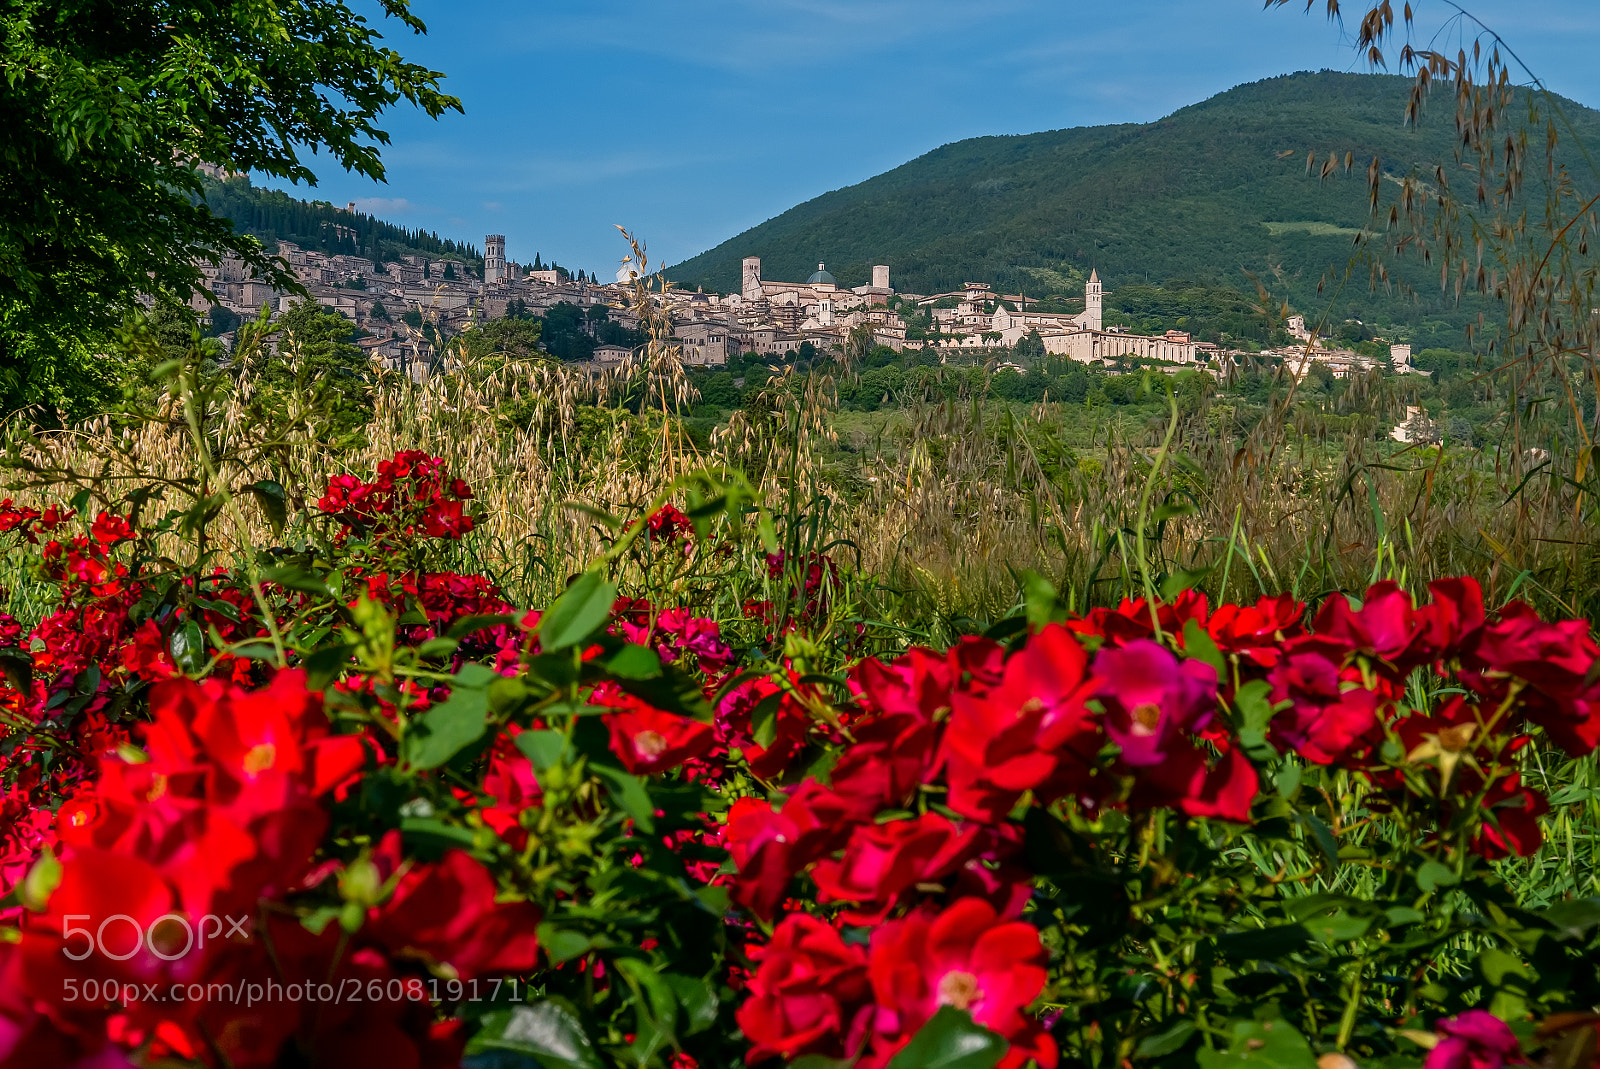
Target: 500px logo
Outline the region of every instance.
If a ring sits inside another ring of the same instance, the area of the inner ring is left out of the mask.
[[[206,914],[195,925],[184,915],[169,913],[156,918],[146,929],[133,917],[120,913],[106,917],[94,928],[75,926],[76,921],[92,921],[91,915],[67,915],[63,917],[63,954],[72,961],[82,961],[94,954],[116,961],[124,961],[134,957],[143,948],[162,960],[176,961],[196,949],[204,949],[207,942],[241,936],[248,939],[250,935],[250,919],[248,915],[231,917]],[[79,936],[83,942],[73,944]]]

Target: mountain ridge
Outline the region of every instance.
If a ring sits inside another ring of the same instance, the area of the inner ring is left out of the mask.
[[[739,288],[741,258],[760,255],[766,278],[802,280],[822,260],[845,287],[866,284],[873,263],[888,263],[895,289],[924,293],[944,292],[973,279],[1042,297],[1075,297],[1092,268],[1109,283],[1185,278],[1252,291],[1251,275],[1264,280],[1275,297],[1342,318],[1376,306],[1398,321],[1463,320],[1476,309],[1439,294],[1436,269],[1400,266],[1398,278],[1418,288],[1416,301],[1370,292],[1365,280],[1341,287],[1338,299],[1317,292],[1327,270],[1348,264],[1353,237],[1370,223],[1365,168],[1375,154],[1391,177],[1450,161],[1454,143],[1453,100],[1439,100],[1414,127],[1402,123],[1410,78],[1324,71],[1289,74],[1240,85],[1150,122],[1078,127],[1029,134],[991,135],[949,143],[865,181],[821,194],[666,270],[669,279],[726,292]],[[1306,154],[1355,156],[1355,172],[1326,179],[1306,172]],[[1600,145],[1600,113],[1570,100],[1559,102],[1584,138]]]

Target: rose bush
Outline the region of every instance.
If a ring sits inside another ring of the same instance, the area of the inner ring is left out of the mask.
[[[491,579],[444,566],[476,523],[471,489],[425,453],[399,453],[370,479],[335,477],[287,545],[223,565],[185,512],[154,516],[154,495],[36,509],[0,504],[0,527],[55,595],[37,623],[1,618],[0,1065],[726,1066],[787,1063],[812,1069],[942,1066],[1312,1066],[1329,1054],[1382,1065],[1596,1064],[1600,902],[1520,900],[1505,861],[1538,852],[1552,805],[1544,755],[1589,756],[1600,743],[1600,650],[1582,621],[1545,621],[1518,603],[1489,610],[1471,578],[1435,582],[1421,602],[1392,582],[1309,609],[1288,596],[1212,608],[1199,592],[1070,614],[1043,592],[985,635],[882,657],[861,655],[863,629],[833,612],[840,567],[824,556],[745,551],[732,498],[707,481],[623,528],[612,554],[541,609],[512,605]],[[705,561],[747,560],[775,591],[729,622],[614,584],[621,573],[683,577]]]

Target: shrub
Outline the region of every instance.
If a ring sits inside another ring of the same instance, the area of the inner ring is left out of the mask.
[[[416,1066],[524,1056],[529,1064],[706,1066],[782,1059],[807,1066],[1312,1064],[1319,1053],[1429,1067],[1592,1055],[1600,902],[1529,902],[1504,862],[1540,849],[1553,759],[1589,755],[1600,741],[1600,651],[1583,622],[1547,623],[1519,603],[1488,612],[1472,579],[1435,582],[1421,606],[1392,582],[1309,612],[1289,595],[1212,609],[1198,593],[1070,615],[1040,583],[1023,613],[949,648],[862,659],[826,637],[842,569],[826,556],[770,554],[762,567],[776,598],[746,606],[760,636],[753,649],[731,646],[719,622],[617,590],[610,576],[624,560],[667,588],[728,558],[743,510],[736,485],[688,480],[688,508],[656,507],[622,528],[606,557],[542,612],[513,607],[490,579],[442,564],[479,521],[472,490],[426,453],[409,452],[327,486],[299,543],[225,569],[203,551],[181,563],[157,544],[194,531],[194,517],[0,506],[0,529],[30,548],[58,600],[34,628],[3,619],[6,822],[0,864],[8,940],[0,944],[0,1064],[280,1064],[378,1052]]]

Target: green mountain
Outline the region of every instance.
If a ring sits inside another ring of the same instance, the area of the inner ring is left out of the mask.
[[[1424,337],[1435,329],[1453,335],[1477,307],[1459,306],[1439,292],[1437,267],[1401,266],[1397,277],[1417,288],[1416,299],[1371,290],[1364,265],[1341,287],[1356,237],[1369,220],[1366,168],[1375,155],[1390,178],[1453,159],[1454,98],[1443,92],[1415,128],[1403,123],[1410,78],[1321,72],[1294,74],[1241,86],[1152,123],[1077,128],[1016,136],[981,137],[947,145],[863,183],[821,195],[668,270],[670,279],[726,292],[739,288],[742,257],[760,256],[765,278],[802,281],[824,260],[842,287],[867,284],[872,264],[890,264],[892,285],[902,292],[937,293],[975,279],[1040,298],[1080,296],[1088,270],[1096,267],[1114,296],[1118,287],[1177,279],[1255,294],[1252,273],[1278,298],[1310,316],[1388,320]],[[1600,112],[1562,100],[1567,117],[1585,141],[1600,148]],[[1355,169],[1325,180],[1306,172],[1309,153],[1354,157]]]

